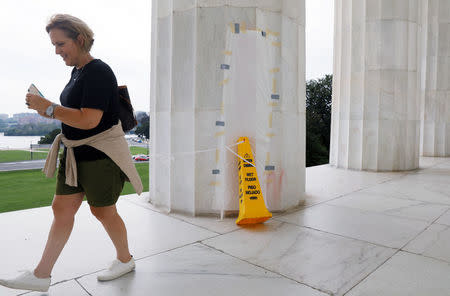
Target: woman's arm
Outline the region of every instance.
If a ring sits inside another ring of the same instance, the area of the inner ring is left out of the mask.
[[[59,105],[54,108],[54,118],[59,120],[64,123],[70,126],[80,129],[87,130],[92,129],[98,126],[103,115],[103,111],[98,109],[86,108],[77,109],[65,107]]]
[[[75,108],[70,108],[58,105],[54,110],[54,118],[59,120],[64,123],[72,127],[85,130],[91,129],[96,127],[99,123],[103,115],[103,111],[98,109],[86,108],[77,109]],[[48,118],[45,114],[45,112],[52,102],[46,99],[36,95],[28,94],[26,96],[26,100],[29,109],[35,110],[41,115]]]

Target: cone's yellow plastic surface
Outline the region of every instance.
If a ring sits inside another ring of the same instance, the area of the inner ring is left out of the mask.
[[[239,171],[239,215],[236,221],[237,225],[261,223],[264,222],[272,217],[272,215],[267,209],[265,205],[258,178],[254,160],[248,138],[246,137],[241,137],[238,141],[244,143],[238,144],[238,155],[247,161],[240,159],[238,167]]]

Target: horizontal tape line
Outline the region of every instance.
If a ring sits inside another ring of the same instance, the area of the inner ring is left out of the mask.
[[[246,33],[247,29],[246,23],[244,21],[241,26],[241,31],[244,33]]]
[[[267,34],[269,35],[278,36],[281,34],[279,32],[275,32],[273,31],[267,30]]]
[[[208,149],[192,151],[190,152],[181,152],[169,154],[155,153],[149,155],[150,158],[161,157],[166,157],[172,159],[176,159],[173,157],[177,156],[190,155],[194,155],[198,153],[202,153],[216,151],[224,148],[225,149],[230,150],[230,148],[238,145],[245,142],[241,141],[236,143],[229,145],[220,146]]]

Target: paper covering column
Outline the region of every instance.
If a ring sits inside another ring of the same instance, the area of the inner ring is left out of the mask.
[[[153,18],[152,35],[152,73],[150,155],[150,201],[157,206],[194,215],[199,214],[233,212],[239,209],[238,199],[237,158],[232,152],[236,152],[238,137],[246,136],[250,139],[265,200],[270,211],[281,211],[297,205],[303,201],[305,180],[304,140],[305,136],[305,105],[304,0],[153,0],[153,11],[157,10],[157,17]]]
[[[423,79],[424,88],[422,101],[421,150],[423,156],[442,157],[446,157],[450,156],[450,1],[446,0],[424,0],[424,24],[426,24],[423,44],[426,48],[425,53],[425,63]]]
[[[417,0],[392,1],[388,0],[335,0],[335,34],[332,121],[330,151],[330,164],[343,168],[362,170],[385,171],[410,170],[418,167],[419,159],[419,147],[420,67],[421,45],[420,39],[421,31],[420,18],[421,8]]]

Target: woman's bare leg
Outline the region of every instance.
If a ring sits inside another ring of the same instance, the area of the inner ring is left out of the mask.
[[[45,248],[41,259],[38,265],[34,271],[35,276],[39,278],[46,278],[50,277],[52,269],[65,245],[69,238],[73,228],[75,215],[82,203],[84,195],[84,193],[76,193],[78,194],[66,195],[55,195],[53,201],[52,206],[54,217]]]
[[[114,245],[116,249],[117,255],[117,259],[125,263],[131,259],[131,255],[129,251],[128,245],[127,232],[125,225],[122,219],[118,213],[115,205],[110,206],[102,207],[91,207],[91,211],[97,219],[101,222],[108,234]]]

